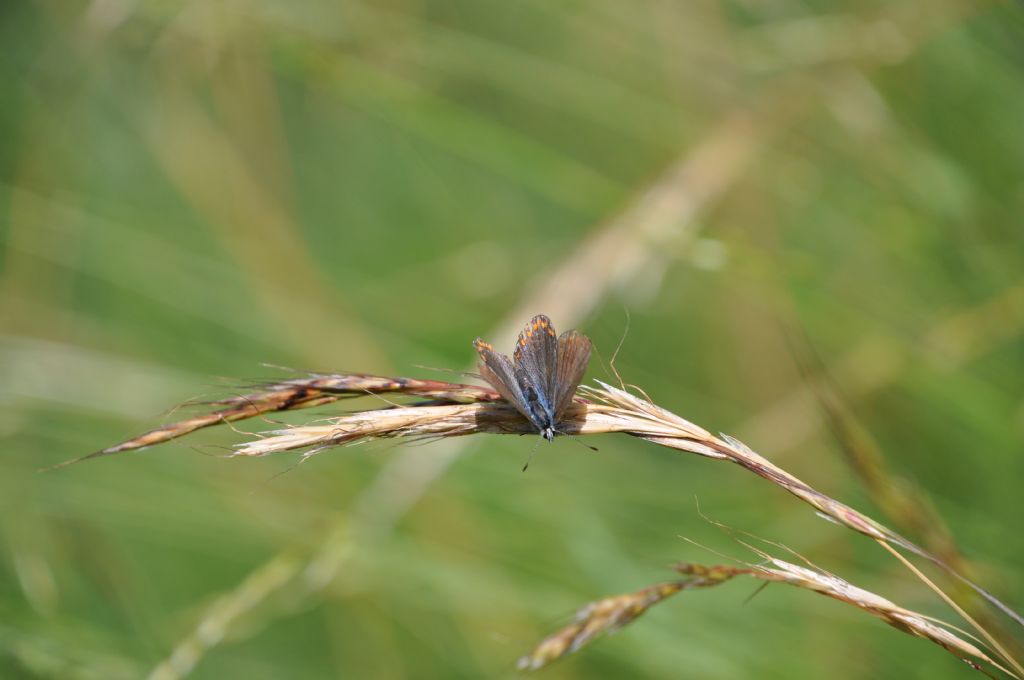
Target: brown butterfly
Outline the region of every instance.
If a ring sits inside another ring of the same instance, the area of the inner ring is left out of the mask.
[[[482,377],[535,426],[541,436],[550,442],[556,434],[565,434],[559,428],[563,415],[570,404],[586,370],[592,347],[590,339],[574,330],[567,331],[558,337],[547,315],[536,315],[519,336],[512,358],[496,352],[491,345],[478,338],[474,343],[481,360],[479,367]]]

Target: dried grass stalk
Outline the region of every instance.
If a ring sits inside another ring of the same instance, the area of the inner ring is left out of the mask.
[[[253,417],[268,412],[305,408],[355,396],[394,394],[415,397],[421,400],[408,405],[351,412],[338,417],[323,419],[319,424],[292,426],[258,434],[256,439],[235,445],[236,455],[261,456],[287,451],[302,451],[305,458],[330,447],[377,439],[402,437],[416,439],[450,437],[481,433],[520,434],[535,431],[529,423],[492,390],[471,385],[359,374],[319,375],[267,385],[263,391],[210,404],[223,408],[174,423],[86,456],[80,460],[158,444],[211,425]],[[717,436],[642,397],[598,381],[598,387],[584,387],[560,426],[570,434],[625,433],[659,445],[715,459],[730,461],[782,488],[813,507],[822,516],[883,543],[894,545],[929,560],[968,586],[1023,627],[1024,618],[982,588],[960,575],[942,560],[871,518],[811,487],[728,435]],[[986,630],[971,621],[1002,659],[1024,678],[1024,670]]]
[[[313,374],[306,378],[256,384],[257,391],[220,400],[187,403],[183,406],[220,407],[158,428],[79,458],[57,464],[56,468],[89,459],[127,451],[139,450],[175,439],[206,427],[253,418],[269,412],[277,412],[316,407],[344,399],[350,399],[369,395],[398,394],[432,399],[442,402],[491,402],[500,400],[500,395],[491,388],[455,383],[399,377],[385,377],[366,374]]]
[[[575,651],[602,635],[613,632],[629,624],[653,606],[687,587],[692,587],[688,581],[676,581],[656,584],[636,592],[606,598],[587,604],[577,612],[573,623],[546,638],[527,655],[520,658],[516,665],[519,670],[537,670]]]
[[[547,637],[517,663],[520,670],[537,670],[577,650],[601,635],[613,632],[635,620],[653,606],[681,591],[715,586],[740,576],[747,576],[769,583],[783,583],[819,593],[861,609],[903,632],[926,639],[950,652],[973,668],[992,678],[989,668],[998,669],[1013,677],[1021,677],[998,663],[977,646],[957,633],[953,626],[897,605],[885,598],[855,586],[841,578],[812,565],[799,566],[754,549],[767,563],[740,567],[724,565],[709,566],[692,563],[681,563],[675,569],[689,578],[683,580],[660,583],[633,593],[605,598],[589,604],[579,610],[573,623]]]

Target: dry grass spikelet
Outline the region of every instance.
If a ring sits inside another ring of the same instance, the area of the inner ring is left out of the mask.
[[[947,650],[976,670],[993,677],[987,668],[998,669],[1013,677],[1021,677],[1000,664],[951,625],[900,606],[881,596],[853,585],[840,577],[812,565],[802,566],[776,558],[762,551],[752,548],[766,563],[739,566],[680,563],[675,569],[688,578],[660,583],[632,593],[609,597],[590,603],[579,610],[573,623],[547,637],[517,663],[521,670],[537,670],[577,650],[602,634],[611,633],[631,623],[655,605],[682,591],[717,586],[738,577],[746,576],[768,583],[782,583],[818,593],[861,609],[901,631],[927,640]]]

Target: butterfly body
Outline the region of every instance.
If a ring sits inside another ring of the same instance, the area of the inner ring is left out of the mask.
[[[559,426],[587,367],[591,351],[591,342],[587,337],[573,330],[557,336],[548,316],[536,315],[519,336],[512,358],[494,351],[491,345],[478,338],[474,343],[480,357],[480,375],[524,416],[529,420],[543,438],[550,441],[561,431]]]

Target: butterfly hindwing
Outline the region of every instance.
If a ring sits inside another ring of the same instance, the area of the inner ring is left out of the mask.
[[[505,400],[511,404],[536,426],[541,430],[542,424],[538,423],[527,402],[516,368],[508,357],[493,350],[491,345],[478,338],[474,343],[480,358],[479,369],[484,380],[497,390]]]
[[[574,330],[570,330],[563,333],[558,339],[558,353],[554,381],[555,388],[553,392],[554,412],[556,420],[560,419],[563,414],[570,404],[587,368],[591,352],[591,343],[590,339]]]

